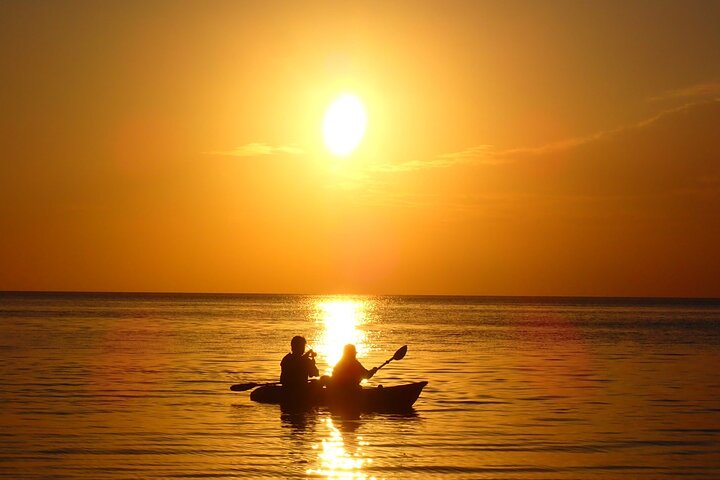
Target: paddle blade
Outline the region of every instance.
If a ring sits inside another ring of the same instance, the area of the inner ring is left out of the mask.
[[[240,392],[249,390],[259,385],[260,384],[254,383],[247,383],[243,384],[236,384],[231,386],[230,389],[232,391]]]
[[[405,357],[408,348],[406,344],[396,351],[392,359],[397,361],[402,359]]]

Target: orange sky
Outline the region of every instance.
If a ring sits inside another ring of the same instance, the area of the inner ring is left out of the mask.
[[[720,2],[40,2],[4,1],[0,11],[0,290],[51,290],[528,295],[720,296]],[[333,98],[345,91],[355,92],[365,104],[369,128],[358,150],[346,160],[333,158],[324,148],[321,133],[322,115]]]

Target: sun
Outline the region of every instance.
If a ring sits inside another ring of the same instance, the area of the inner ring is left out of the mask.
[[[323,135],[326,146],[331,153],[340,157],[345,157],[349,155],[357,148],[365,133],[367,118],[363,104],[357,96],[350,94],[342,94],[327,109],[323,123]]]

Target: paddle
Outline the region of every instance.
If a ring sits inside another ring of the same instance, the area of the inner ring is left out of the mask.
[[[408,348],[406,344],[397,350],[393,356],[378,367],[376,371],[382,368],[389,363],[394,360],[398,361],[403,359],[405,357]]]
[[[259,386],[280,385],[280,382],[276,382],[260,383],[250,382],[252,383],[237,384],[230,386],[230,390],[238,392],[246,391],[254,388]]]

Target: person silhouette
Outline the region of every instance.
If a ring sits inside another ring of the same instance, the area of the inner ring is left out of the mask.
[[[377,372],[378,368],[367,369],[356,359],[356,347],[352,344],[347,344],[344,348],[342,357],[334,367],[331,379],[331,384],[333,388],[350,389],[359,388],[360,382],[364,379],[369,379]]]
[[[294,336],[291,341],[291,352],[285,355],[280,364],[281,368],[280,382],[284,388],[298,389],[307,387],[309,377],[315,377],[319,375],[318,369],[315,363],[315,353],[312,349],[305,353],[306,339],[301,336]]]

